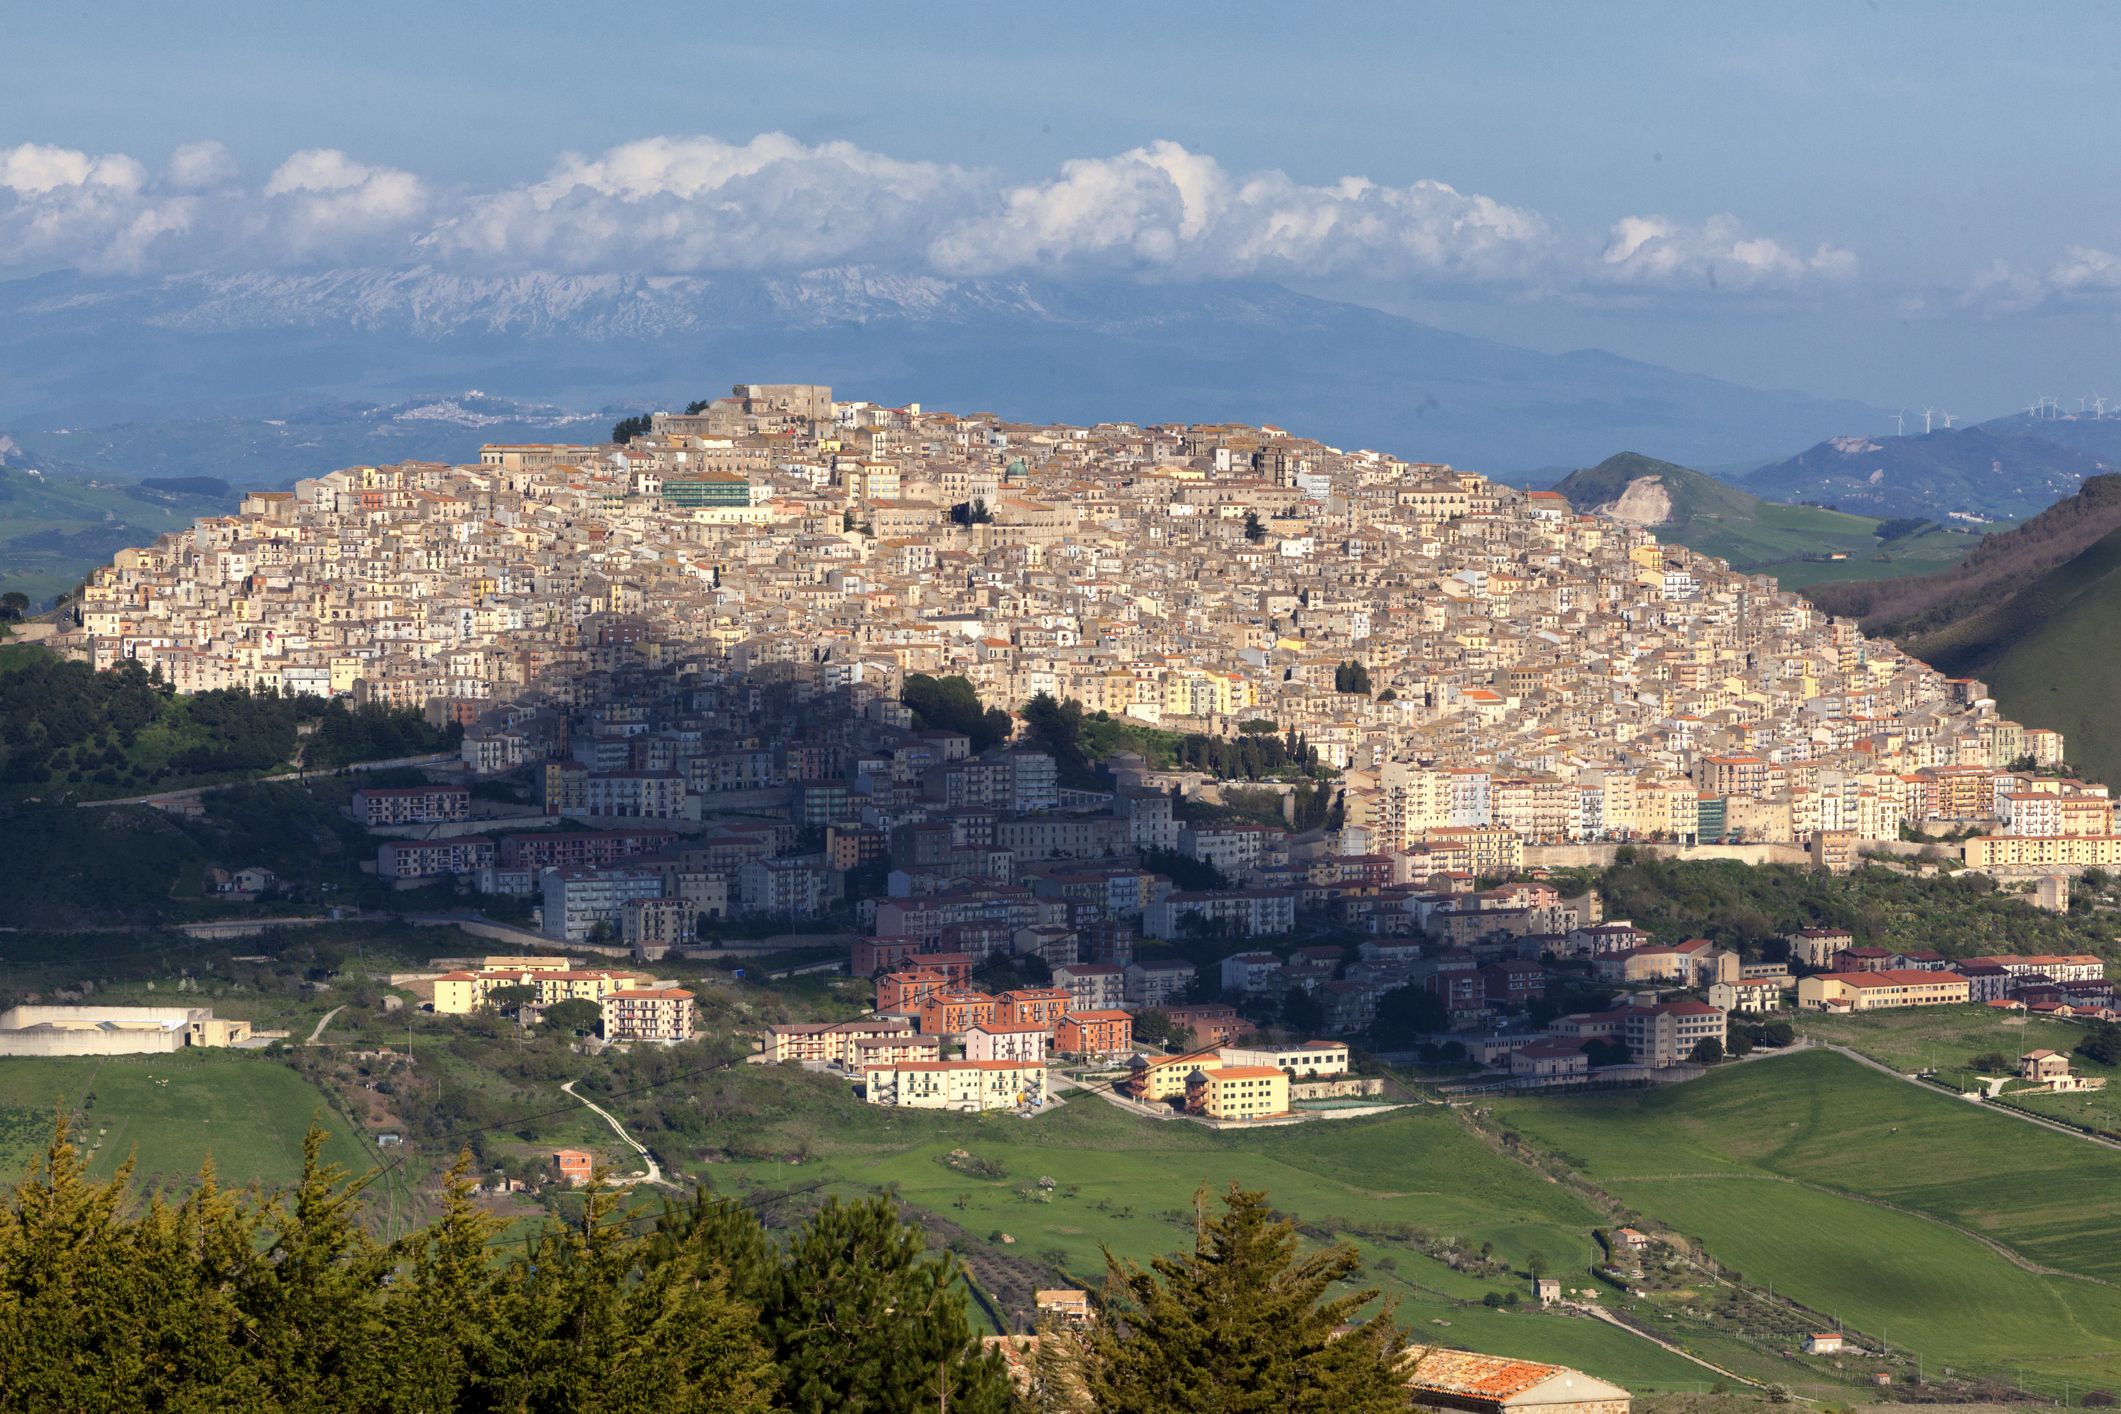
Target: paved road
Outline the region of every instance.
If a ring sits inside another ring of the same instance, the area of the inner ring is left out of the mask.
[[[605,1121],[622,1142],[639,1154],[645,1165],[645,1172],[609,1181],[617,1183],[647,1183],[674,1189],[680,1186],[666,1179],[649,1150],[627,1133],[618,1119],[598,1104],[576,1093],[573,1087],[576,1081],[562,1083],[560,1089]]]
[[[1688,1351],[1676,1344],[1624,1321],[1598,1306],[1595,1302],[1570,1303],[1571,1308],[1662,1348],[1673,1354],[1735,1382],[1754,1388],[1763,1388],[1759,1382],[1737,1374]]]
[[[318,1021],[304,1044],[311,1046],[319,1044],[322,1035],[327,1026],[344,1008],[344,1004],[331,1009]]]
[[[194,800],[205,794],[243,784],[298,780],[310,775],[327,776],[334,774],[331,770],[317,769],[308,771],[296,770],[215,785],[199,786],[131,797],[78,801],[80,808],[92,808],[131,805],[159,805],[184,800]],[[449,752],[355,764],[345,769],[355,772],[375,771],[410,766],[436,765],[457,761],[459,757]]]

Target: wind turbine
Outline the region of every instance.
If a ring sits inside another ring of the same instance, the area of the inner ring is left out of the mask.
[[[1928,435],[1932,430],[1931,425],[1934,409],[1926,406],[1923,412],[1925,420],[1925,435]]]
[[[1939,415],[1942,421],[1945,430],[1951,430],[1954,419],[1957,415],[1948,412],[1940,410]]]
[[[1904,435],[1904,411],[1896,411],[1894,418],[1896,426],[1895,436],[1899,437]]]

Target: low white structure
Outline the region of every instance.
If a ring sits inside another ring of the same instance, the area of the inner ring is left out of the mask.
[[[252,1036],[250,1022],[215,1018],[208,1007],[24,1005],[0,1013],[0,1056],[45,1057],[170,1053],[192,1046],[225,1047],[240,1044]]]

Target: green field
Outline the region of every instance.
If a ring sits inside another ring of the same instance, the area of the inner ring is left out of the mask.
[[[1036,1119],[891,1113],[862,1106],[839,1081],[786,1068],[746,1069],[729,1082],[757,1112],[745,1128],[746,1157],[697,1167],[716,1187],[760,1196],[790,1188],[893,1192],[967,1231],[987,1250],[1029,1260],[1092,1285],[1102,1277],[1104,1249],[1139,1262],[1190,1242],[1193,1192],[1234,1182],[1262,1189],[1314,1239],[1352,1240],[1365,1258],[1363,1281],[1384,1290],[1415,1337],[1566,1363],[1641,1389],[1696,1389],[1715,1382],[1713,1373],[1627,1333],[1585,1318],[1483,1306],[1487,1293],[1521,1291],[1525,1278],[1499,1269],[1484,1276],[1454,1269],[1435,1255],[1448,1240],[1470,1255],[1489,1242],[1498,1261],[1519,1269],[1537,1252],[1563,1274],[1584,1272],[1598,1257],[1591,1233],[1602,1219],[1569,1191],[1498,1153],[1452,1110],[1421,1105],[1378,1117],[1229,1134],[1144,1118],[1083,1094]],[[1764,1380],[1805,1381],[1816,1374],[1706,1333],[1688,1343],[1710,1358]],[[960,1148],[991,1178],[944,1162]]]
[[[1500,1103],[1502,1117],[1655,1223],[1700,1241],[1722,1262],[1780,1293],[1941,1366],[2110,1383],[2121,1373],[2121,1154],[1982,1110],[1821,1051],[1741,1065],[1696,1083],[1655,1091]]]
[[[326,1098],[285,1065],[263,1055],[240,1052],[190,1052],[164,1056],[54,1059],[0,1058],[0,1172],[17,1175],[48,1140],[55,1111],[62,1106],[78,1118],[77,1142],[89,1153],[91,1173],[106,1177],[130,1157],[142,1188],[188,1185],[210,1154],[225,1183],[288,1184],[299,1176],[303,1135],[314,1115],[332,1132],[326,1157],[358,1174],[373,1166],[373,1155],[330,1108]]]
[[[2014,1063],[2023,1052],[2044,1048],[2068,1054],[2087,1032],[2083,1025],[1976,1006],[1926,1009],[1858,1017],[1794,1016],[1798,1032],[1869,1055],[1907,1073],[1932,1071],[1939,1081],[1964,1092],[1977,1089],[1977,1077],[2003,1073],[1971,1065],[1972,1059],[1995,1051]],[[2121,1135],[2121,1080],[2115,1069],[2072,1055],[2074,1073],[2108,1078],[2108,1089],[2086,1093],[2059,1094],[2010,1092],[2011,1102],[2040,1113]]]

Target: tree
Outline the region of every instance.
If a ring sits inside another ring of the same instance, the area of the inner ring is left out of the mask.
[[[1247,541],[1256,544],[1264,541],[1268,532],[1256,512],[1247,511],[1244,520],[1243,532]]]
[[[1441,998],[1423,985],[1410,984],[1395,988],[1379,998],[1371,1030],[1373,1041],[1381,1050],[1408,1050],[1419,1044],[1423,1036],[1448,1030],[1449,1014]]]
[[[504,1015],[512,1016],[523,1005],[535,1002],[538,994],[536,986],[528,984],[509,984],[488,989],[486,993],[486,1002]]]
[[[1325,1021],[1323,1007],[1310,993],[1298,988],[1292,988],[1282,997],[1280,1009],[1281,1023],[1293,1033],[1302,1036],[1316,1035],[1323,1030]]]
[[[687,416],[695,416],[707,410],[711,404],[709,400],[701,399],[689,400],[684,410]]]
[[[621,419],[612,428],[611,441],[616,444],[625,445],[636,437],[648,434],[652,429],[652,418],[646,413],[629,416]]]
[[[1192,1252],[1154,1260],[1146,1270],[1108,1255],[1103,1319],[1089,1330],[1089,1384],[1096,1408],[1111,1414],[1162,1414],[1174,1410],[1212,1410],[1222,1414],[1365,1414],[1405,1410],[1404,1339],[1386,1306],[1358,1323],[1355,1316],[1379,1295],[1373,1290],[1327,1295],[1359,1268],[1357,1253],[1345,1244],[1301,1254],[1294,1225],[1271,1214],[1263,1194],[1233,1186],[1222,1197],[1222,1212],[1209,1214],[1206,1189],[1196,1195],[1196,1236]]]
[[[1595,1068],[1628,1064],[1632,1058],[1632,1052],[1625,1042],[1616,1038],[1593,1038],[1583,1046],[1590,1067]]]
[[[1693,1063],[1701,1065],[1715,1065],[1724,1059],[1724,1047],[1722,1042],[1713,1037],[1703,1037],[1692,1049],[1689,1058]]]
[[[1137,1039],[1149,1044],[1163,1045],[1176,1042],[1182,1034],[1167,1012],[1158,1008],[1147,1008],[1136,1013],[1133,1020],[1132,1035]]]
[[[795,1414],[889,1414],[946,1403],[965,1414],[1003,1414],[1009,1402],[1007,1381],[997,1358],[983,1354],[970,1325],[955,1262],[948,1253],[930,1256],[921,1231],[901,1221],[888,1199],[873,1199],[847,1204],[831,1198],[789,1245],[765,1299],[760,1326],[783,1372],[782,1398]]]
[[[1083,714],[1081,703],[1074,700],[1061,701],[1042,691],[1025,704],[1021,713],[1029,741],[1054,758],[1058,780],[1063,785],[1091,789],[1097,785],[1096,776],[1082,742]]]
[[[0,595],[0,621],[11,621],[18,620],[26,614],[31,602],[27,594],[19,591],[9,591]]]
[[[577,1035],[588,1035],[597,1031],[601,1021],[601,1008],[597,1002],[584,998],[570,998],[543,1008],[540,1024],[554,1032],[570,1032]]]
[[[2121,1025],[2106,1021],[2088,1033],[2072,1048],[2075,1054],[2102,1066],[2113,1066],[2121,1062]]]
[[[1335,692],[1351,694],[1358,693],[1368,695],[1372,690],[1373,684],[1366,666],[1358,660],[1349,660],[1337,666],[1335,672]]]
[[[922,727],[961,733],[969,738],[973,752],[981,752],[1007,739],[1014,726],[1008,713],[998,708],[984,709],[971,682],[962,676],[937,677],[917,673],[908,675],[902,686],[901,700]]]

